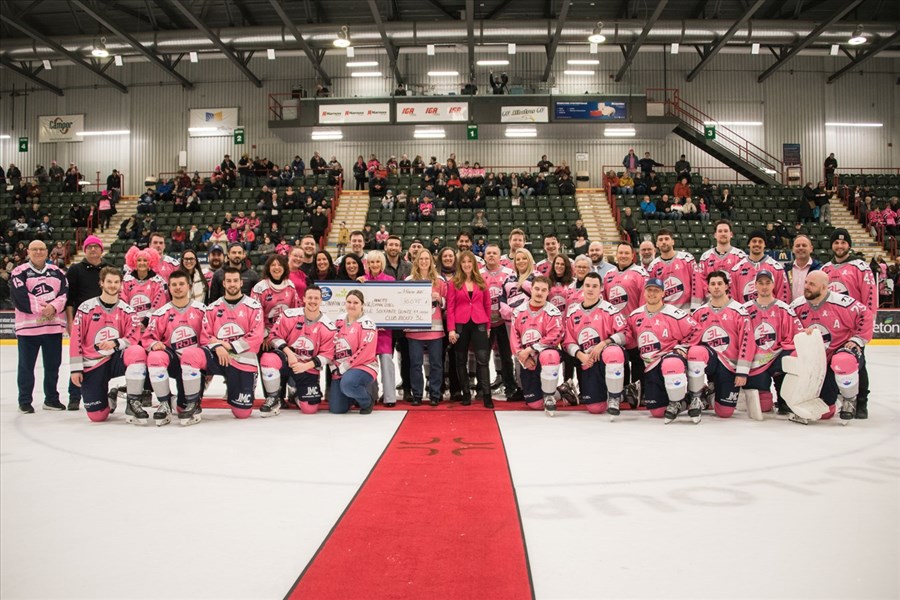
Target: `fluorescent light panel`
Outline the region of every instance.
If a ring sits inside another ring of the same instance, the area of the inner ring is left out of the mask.
[[[459,76],[459,71],[429,71],[427,76],[434,77],[454,77]]]
[[[514,43],[511,43],[507,44],[507,53],[510,55],[515,55],[516,53],[516,44]]]
[[[8,134],[0,134],[0,139],[11,139],[11,136]]]
[[[416,129],[414,132],[414,138],[421,139],[442,139],[446,137],[446,131],[442,128],[428,128],[426,129]]]
[[[267,56],[269,60],[274,60],[276,59],[276,55],[275,50],[274,48],[268,48],[267,51]]]
[[[357,72],[351,72],[351,77],[359,78],[366,77],[383,77],[382,73],[377,71],[361,71]]]
[[[566,64],[573,65],[599,65],[600,60],[594,59],[569,59]]]
[[[81,136],[106,136],[129,135],[131,130],[108,130],[106,131],[86,131],[76,132],[76,135]]]
[[[379,63],[376,61],[358,61],[354,62],[352,61],[346,63],[346,67],[351,68],[377,67]]]
[[[43,59],[42,62],[43,67],[47,70],[51,70],[52,69],[52,65],[51,61],[47,59]],[[120,60],[120,58],[117,54],[116,59],[116,63],[118,64]]]
[[[190,61],[191,63],[195,63],[199,62],[198,54],[196,51],[192,51],[189,53]]]
[[[504,66],[509,65],[509,61],[504,59],[505,60],[480,60],[476,62],[477,65],[482,66]]]
[[[565,75],[574,76],[594,76],[594,70],[565,70],[564,73]]]
[[[634,137],[636,134],[636,130],[632,128],[608,128],[604,130],[604,137]]]
[[[753,43],[751,46],[751,54],[754,55],[758,55],[760,50],[760,44],[758,43]]]
[[[833,56],[837,56],[839,52],[839,44],[832,44],[830,50],[830,55]]]
[[[316,141],[329,140],[339,140],[343,138],[343,134],[341,130],[313,130],[311,134],[311,139]]]
[[[676,56],[679,52],[680,44],[678,43],[672,43],[670,46],[670,53]]]
[[[505,136],[509,138],[532,138],[537,137],[537,132],[536,128],[507,128],[505,131]]]
[[[840,127],[863,128],[874,128],[883,127],[883,123],[855,123],[833,122],[825,122],[826,127]]]
[[[435,45],[433,44],[428,44],[426,47],[426,52],[428,56],[434,56],[435,54]]]

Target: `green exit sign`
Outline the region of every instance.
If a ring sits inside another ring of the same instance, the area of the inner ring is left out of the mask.
[[[704,126],[704,135],[705,139],[710,140],[716,140],[716,130],[715,126]]]
[[[478,140],[479,136],[478,135],[478,125],[467,125],[467,140]]]
[[[245,133],[243,128],[235,128],[233,131],[234,145],[245,145]]]
[[[28,137],[19,137],[18,142],[18,151],[21,153],[28,153],[28,147],[29,141]]]

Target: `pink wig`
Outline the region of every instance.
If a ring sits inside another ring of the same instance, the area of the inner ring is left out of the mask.
[[[160,259],[159,253],[155,249],[151,248],[141,249],[136,246],[132,246],[126,254],[125,259],[126,265],[134,272],[137,268],[137,260],[140,258],[146,258],[149,265],[149,269],[155,271],[159,263]]]

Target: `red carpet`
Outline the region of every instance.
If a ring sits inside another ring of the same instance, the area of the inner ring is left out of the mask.
[[[494,415],[483,409],[476,411],[434,411],[429,415],[419,411],[409,412],[373,470],[333,530],[285,598],[291,599],[344,600],[352,598],[393,599],[445,598],[506,600],[534,598],[517,505],[500,431]]]

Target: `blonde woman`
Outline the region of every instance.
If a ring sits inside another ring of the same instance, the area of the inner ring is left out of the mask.
[[[532,281],[536,275],[534,268],[534,260],[532,254],[527,249],[521,248],[514,252],[512,257],[515,276],[506,282],[504,289],[507,301],[505,305],[501,305],[501,313],[505,322],[509,324],[513,310],[530,298]]]
[[[408,281],[429,281],[432,286],[431,298],[432,310],[432,324],[429,330],[410,330],[406,332],[409,347],[410,365],[410,381],[414,406],[421,405],[424,395],[423,365],[425,352],[429,356],[428,396],[430,406],[437,406],[442,397],[441,390],[443,378],[443,338],[444,334],[443,319],[445,304],[445,295],[447,284],[437,273],[434,256],[429,252],[420,251],[416,256]]]
[[[384,405],[389,407],[396,406],[396,391],[395,387],[396,381],[395,368],[393,358],[393,335],[392,330],[379,328],[377,340],[376,350],[380,366]],[[358,279],[363,283],[378,281],[395,281],[394,277],[387,275],[384,271],[386,260],[382,251],[374,250],[366,253],[366,274]]]

